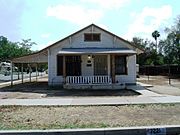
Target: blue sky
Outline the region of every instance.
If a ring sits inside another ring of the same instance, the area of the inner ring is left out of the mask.
[[[151,33],[155,30],[159,30],[162,38],[164,37],[164,28],[173,25],[174,19],[180,14],[179,10],[180,0],[0,0],[0,35],[7,37],[9,40],[14,42],[21,41],[21,39],[31,39],[38,44],[31,49],[35,50],[39,50],[63,38],[92,23],[93,23],[125,39],[131,40],[135,36],[146,38],[153,40],[151,37]]]

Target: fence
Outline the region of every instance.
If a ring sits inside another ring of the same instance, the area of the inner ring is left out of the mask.
[[[144,66],[140,66],[139,69],[139,74],[142,75],[169,75],[169,74],[171,75],[180,76],[180,65],[169,65],[153,66],[146,65]]]

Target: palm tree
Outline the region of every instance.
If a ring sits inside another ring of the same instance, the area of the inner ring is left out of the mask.
[[[160,37],[160,33],[156,30],[152,33],[152,37],[155,39],[156,43],[156,53],[157,51],[157,38]]]

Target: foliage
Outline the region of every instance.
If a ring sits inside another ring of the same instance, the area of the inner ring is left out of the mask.
[[[0,61],[7,61],[15,57],[17,57],[32,53],[31,49],[30,51],[32,45],[36,44],[35,43],[30,41],[32,40],[31,39],[23,40],[22,41],[22,42],[17,43],[9,41],[6,37],[0,36]]]
[[[147,46],[148,45],[147,40],[143,41],[145,40],[139,37],[133,37],[133,40],[130,42],[132,43],[143,49],[145,49]]]
[[[176,20],[175,25],[170,28],[166,28],[165,31],[167,34],[167,38],[163,40],[160,41],[159,45],[161,49],[164,54],[166,63],[171,64],[180,64],[180,16],[178,16]]]
[[[162,53],[158,54],[155,49],[155,44],[152,42],[151,41],[142,39],[138,37],[134,37],[132,43],[141,48],[144,49],[144,53],[141,54],[137,56],[137,63],[141,65],[160,65],[164,64],[163,59],[163,55],[161,54]]]
[[[160,38],[160,33],[156,30],[152,33],[152,36],[156,41],[159,36]]]
[[[156,51],[158,51],[158,49],[157,38],[160,37],[160,33],[156,30],[152,33],[152,37],[155,39],[156,43]]]
[[[31,48],[33,45],[36,45],[36,43],[31,41],[31,39],[22,39],[22,42],[19,42],[17,43],[20,48],[21,52],[21,55],[24,55],[32,53]]]
[[[159,44],[157,44],[157,38],[160,37],[160,33],[156,30],[152,33],[152,35],[156,41],[156,44],[150,41],[142,39],[139,37],[134,37],[132,43],[133,43],[141,48],[145,49],[144,53],[137,56],[137,63],[141,65],[153,65],[172,64],[180,64],[180,17],[179,15],[176,19],[175,24],[170,28],[166,28],[165,31],[167,33],[167,37],[164,39],[159,41]],[[158,50],[157,48],[158,46]]]

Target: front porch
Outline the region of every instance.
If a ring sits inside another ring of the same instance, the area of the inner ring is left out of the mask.
[[[86,50],[81,49],[82,53],[80,52],[71,52],[60,51],[57,56],[57,73],[60,77],[62,74],[62,80],[64,88],[72,89],[73,88],[78,89],[82,88],[83,89],[124,89],[125,87],[125,82],[121,81],[118,76],[128,76],[128,71],[129,57],[134,56],[135,53],[131,51],[129,53],[126,49],[126,52],[124,53],[117,51],[113,50],[104,52],[100,51],[102,49],[98,49],[99,51],[100,52],[90,50],[94,53],[83,52]],[[76,51],[79,49],[75,49]]]
[[[90,55],[85,54],[83,55],[69,55],[57,56],[63,58],[59,58],[62,60],[62,68],[63,80],[63,84],[67,86],[69,85],[74,86],[76,87],[77,85],[82,86],[92,86],[99,85],[97,86],[106,85],[111,85],[115,83],[117,83],[119,82],[115,80],[115,62],[113,62],[115,57],[116,56],[108,55],[109,54],[105,55],[106,54],[100,55]],[[126,60],[124,62],[124,69],[122,70],[126,71]],[[126,57],[127,56],[122,56],[122,57],[126,59]]]

